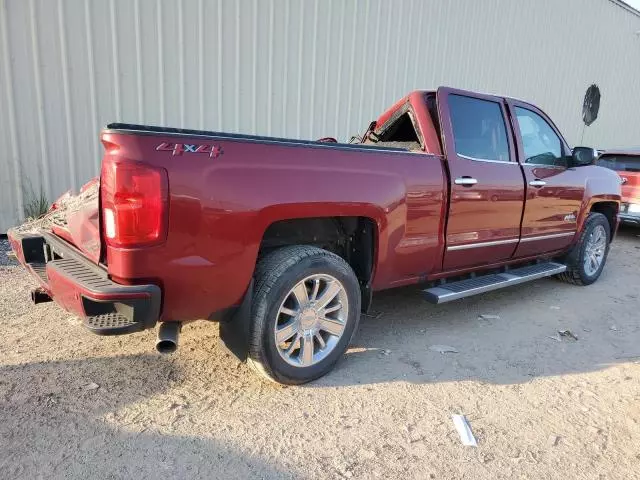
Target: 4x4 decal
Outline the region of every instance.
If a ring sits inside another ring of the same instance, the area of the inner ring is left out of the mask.
[[[171,151],[173,156],[180,156],[184,153],[191,153],[208,154],[210,158],[217,158],[224,153],[221,147],[222,146],[210,144],[191,144],[173,143],[163,142],[156,147],[156,151]]]

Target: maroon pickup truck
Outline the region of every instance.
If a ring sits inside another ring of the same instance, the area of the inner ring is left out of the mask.
[[[105,151],[100,178],[85,186],[77,197],[62,197],[45,217],[9,231],[9,238],[16,255],[40,284],[31,294],[35,303],[53,300],[83,318],[84,325],[97,334],[124,334],[160,326],[157,347],[162,353],[176,350],[181,323],[201,319],[221,321],[221,338],[234,351],[270,379],[290,384],[307,382],[328,372],[348,347],[363,312],[370,306],[373,291],[421,283],[427,300],[440,303],[552,275],[579,285],[591,284],[601,275],[618,222],[621,187],[617,173],[593,164],[597,152],[585,147],[570,148],[552,121],[539,108],[518,100],[445,88],[414,92],[399,101],[370,126],[357,143],[339,144],[327,139],[316,142],[112,123],[100,134]]]

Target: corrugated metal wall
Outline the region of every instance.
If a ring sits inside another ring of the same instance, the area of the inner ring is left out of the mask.
[[[517,96],[540,104],[554,119],[572,143],[582,141],[581,104],[587,85],[597,82],[602,92],[600,119],[584,133],[584,144],[603,146],[640,145],[640,16],[610,0],[450,1],[403,0],[221,0],[0,0],[0,233],[22,218],[23,186],[42,187],[49,200],[97,175],[101,153],[97,132],[105,123],[119,121],[304,138],[332,135],[344,140],[361,130],[384,109],[409,90],[447,85]]]

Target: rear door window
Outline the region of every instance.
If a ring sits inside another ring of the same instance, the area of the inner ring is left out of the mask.
[[[506,126],[500,104],[492,101],[459,95],[451,94],[448,99],[456,153],[460,156],[476,160],[509,162],[509,150]]]

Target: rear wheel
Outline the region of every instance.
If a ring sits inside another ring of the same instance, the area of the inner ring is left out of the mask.
[[[599,277],[605,265],[610,243],[610,225],[605,215],[595,212],[591,212],[588,216],[578,242],[567,256],[565,260],[567,267],[567,271],[558,276],[561,280],[578,285],[589,285],[595,282]]]
[[[255,277],[256,285],[251,314],[251,331],[248,363],[262,375],[277,382],[288,384],[300,384],[316,379],[331,370],[347,348],[359,322],[361,296],[358,281],[351,267],[340,257],[328,251],[308,246],[294,246],[283,248],[271,253],[259,262]]]

